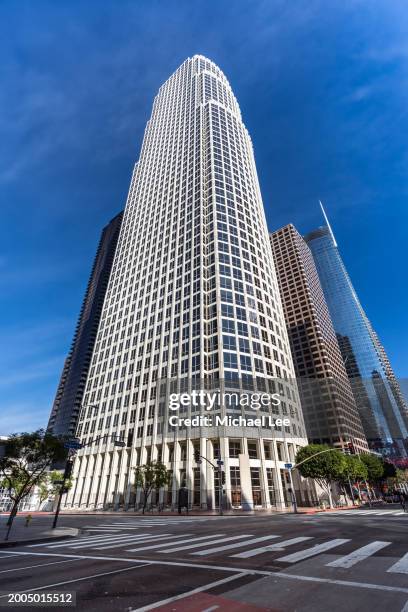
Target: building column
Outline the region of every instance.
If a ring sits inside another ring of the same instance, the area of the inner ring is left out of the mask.
[[[271,508],[270,500],[269,491],[265,458],[264,443],[262,438],[258,439],[259,447],[259,452],[261,461],[260,470],[261,479],[261,483],[262,489],[261,487],[262,504],[264,508]]]
[[[286,508],[285,504],[285,500],[283,490],[280,474],[280,470],[278,454],[277,449],[276,440],[273,439],[271,442],[272,451],[274,463],[273,475],[276,494],[276,508],[282,510]]]
[[[208,509],[208,505],[207,492],[208,487],[207,468],[208,464],[206,460],[201,460],[200,469],[200,508],[204,510]],[[207,438],[200,438],[199,442],[200,446],[200,455],[203,457],[207,457]]]
[[[206,487],[207,509],[215,509],[215,501],[214,478],[214,471],[210,464],[206,460],[205,464],[206,478]],[[211,461],[213,461],[213,448],[211,440],[206,440],[206,452],[202,455]]]

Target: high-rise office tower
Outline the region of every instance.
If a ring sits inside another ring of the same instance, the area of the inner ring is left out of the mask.
[[[326,226],[318,228],[305,236],[305,240],[312,252],[330,314],[359,411],[368,443],[370,447],[390,456],[403,457],[407,455],[408,424],[408,413],[406,404],[383,348],[359,300],[340,255],[332,230],[327,222]]]
[[[225,480],[224,503],[246,507],[283,504],[286,491],[285,461],[293,461],[297,448],[306,443],[304,425],[294,378],[294,373],[250,138],[242,121],[240,110],[226,77],[214,63],[199,55],[186,60],[159,89],[146,130],[139,160],[135,166],[87,382],[83,409],[77,433],[86,446],[77,454],[74,470],[75,484],[67,497],[67,507],[132,507],[139,499],[134,487],[134,466],[160,459],[172,473],[172,485],[160,494],[160,503],[176,504],[179,486],[186,485],[192,503],[203,507],[216,506],[220,475],[205,460],[198,466],[193,458],[196,450],[210,462],[223,461]],[[256,413],[289,419],[290,425],[244,427],[242,419],[248,412],[237,393],[246,390],[280,393],[281,405],[264,407]],[[210,392],[220,392],[221,399],[209,412],[193,401],[176,411],[169,410],[169,394],[202,390],[202,385]],[[179,417],[213,416],[212,426],[169,421],[171,415]],[[237,418],[242,425],[217,424],[215,416]],[[223,390],[232,388],[236,395],[225,399]],[[114,447],[118,437],[126,442],[126,448]]]
[[[357,452],[368,452],[368,447],[359,415],[320,283],[313,257],[308,246],[293,225],[289,224],[271,234],[271,243],[289,338],[290,342],[308,437],[310,442],[328,444],[344,449],[350,448],[350,442]]]
[[[121,212],[109,222],[102,232],[87,288],[70,351],[65,361],[52,409],[47,429],[56,435],[67,435],[71,436],[75,434],[89,368],[107,287],[119,234],[123,213]]]

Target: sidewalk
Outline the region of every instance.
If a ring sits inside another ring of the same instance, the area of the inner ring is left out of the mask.
[[[66,527],[58,527],[52,530],[52,521],[51,516],[49,525],[45,525],[40,523],[36,524],[35,515],[29,527],[25,527],[25,516],[17,516],[14,521],[9,535],[9,539],[5,540],[7,529],[6,523],[7,516],[2,515],[0,522],[0,549],[25,544],[44,542],[51,541],[56,538],[61,539],[76,537],[79,533],[79,529]]]
[[[330,512],[335,512],[345,510],[358,510],[363,507],[359,505],[353,505],[355,506],[349,505],[351,506],[339,506],[332,508],[309,507],[298,507],[298,514],[310,514]]]

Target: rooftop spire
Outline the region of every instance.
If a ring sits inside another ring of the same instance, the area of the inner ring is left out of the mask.
[[[324,208],[322,203],[319,199],[319,202],[325,221],[328,228],[334,244],[334,246],[338,246],[336,241],[334,235]]]

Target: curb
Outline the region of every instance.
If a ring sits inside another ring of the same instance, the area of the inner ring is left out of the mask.
[[[80,534],[80,530],[78,529],[76,534],[70,534],[59,536],[52,536],[41,538],[42,537],[22,540],[17,541],[13,540],[3,541],[0,542],[0,549],[4,548],[8,548],[27,545],[32,544],[37,544],[46,543],[58,540],[66,540],[76,538]]]

